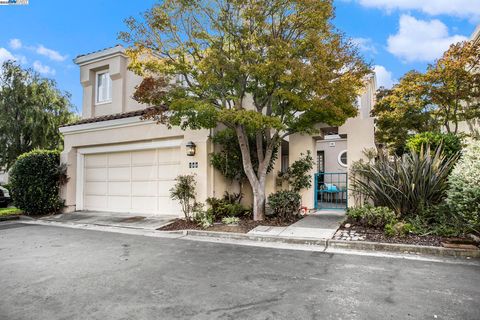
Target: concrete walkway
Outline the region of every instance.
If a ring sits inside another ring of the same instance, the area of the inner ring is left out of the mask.
[[[139,214],[127,213],[115,213],[92,211],[78,211],[76,212],[49,216],[40,218],[40,220],[66,223],[81,224],[86,224],[104,226],[124,227],[129,228],[152,230],[156,230],[176,218],[176,216],[143,216]]]
[[[331,210],[333,211],[322,210],[308,215],[301,220],[287,227],[258,226],[249,232],[248,234],[286,237],[301,238],[324,239],[331,239],[342,222],[345,218],[345,212],[340,210]]]

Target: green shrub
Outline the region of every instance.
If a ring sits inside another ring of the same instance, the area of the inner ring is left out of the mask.
[[[442,155],[442,151],[439,146],[432,155],[428,147],[421,153],[412,152],[401,156],[390,158],[382,155],[374,162],[356,162],[352,169],[351,186],[354,193],[361,196],[365,199],[373,201],[375,206],[384,206],[394,210],[398,217],[411,216],[417,215],[422,208],[441,203],[445,196],[448,185],[448,176],[459,156],[447,159]]]
[[[466,228],[480,233],[480,141],[477,140],[470,143],[465,149],[460,159],[452,171],[449,178],[449,185],[446,202],[457,217],[464,224]]]
[[[193,210],[194,216],[194,221],[200,226],[204,229],[205,229],[213,225],[214,219],[214,217],[211,210],[204,211],[203,209],[203,205],[196,204],[194,211]]]
[[[462,143],[461,139],[458,135],[451,133],[429,132],[423,132],[412,136],[407,139],[406,145],[408,149],[417,153],[421,152],[422,148],[425,149],[429,147],[431,150],[435,150],[439,147],[442,146],[443,153],[447,159],[457,155],[461,151],[462,147]]]
[[[283,191],[278,191],[269,195],[267,203],[271,210],[273,216],[277,217],[282,220],[292,220],[298,213],[300,208],[301,202],[301,196],[297,192],[285,190],[281,190]]]
[[[170,195],[171,199],[180,201],[181,208],[186,220],[191,220],[191,215],[195,207],[196,203],[196,183],[194,175],[180,175],[176,177],[176,184],[170,190]]]
[[[384,230],[385,235],[389,236],[390,237],[397,236],[401,236],[401,237],[405,236],[409,234],[414,234],[416,230],[415,231],[415,227],[412,224],[403,222],[399,222],[395,220],[385,225]]]
[[[237,217],[225,217],[222,219],[222,223],[229,225],[234,224],[238,224],[240,221],[241,220]]]
[[[375,207],[367,204],[362,207],[355,208],[351,208],[347,209],[347,217],[354,221],[358,224],[365,227],[382,228],[386,225],[396,221],[396,216],[393,210],[386,207]]]
[[[313,169],[314,163],[310,150],[309,152],[308,150],[306,155],[302,154],[300,158],[294,162],[288,167],[286,171],[279,174],[279,177],[287,181],[288,181],[290,189],[295,192],[299,192],[303,189],[307,189],[311,187],[312,182],[312,178],[310,172]]]
[[[210,205],[211,210],[215,220],[221,220],[225,217],[238,217],[243,216],[249,213],[249,210],[243,206],[240,202],[242,196],[241,194],[225,192],[225,193],[222,199],[220,199],[213,197],[207,198],[206,202]]]
[[[34,150],[18,157],[10,172],[10,189],[14,204],[18,208],[22,210],[27,214],[45,214],[58,212],[63,206],[63,200],[59,197],[60,185],[66,182],[66,167],[59,164],[60,160],[60,155],[59,151],[40,150]]]

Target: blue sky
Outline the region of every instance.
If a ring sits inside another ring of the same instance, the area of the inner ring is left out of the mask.
[[[81,1],[49,0],[31,0],[28,6],[0,6],[0,19],[2,27],[0,34],[0,61],[13,58],[26,67],[34,68],[44,76],[55,79],[61,89],[72,93],[72,103],[80,110],[82,90],[79,81],[79,70],[72,60],[77,55],[94,51],[120,43],[117,39],[118,32],[126,29],[122,20],[130,16],[136,16],[153,5],[156,0],[85,0]],[[375,66],[378,81],[380,85],[390,86],[409,69],[423,70],[452,43],[469,38],[480,21],[480,0],[335,0],[336,14],[333,24],[358,44],[366,60]]]

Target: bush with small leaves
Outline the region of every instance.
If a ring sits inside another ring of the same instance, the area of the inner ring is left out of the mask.
[[[375,207],[367,204],[362,207],[354,208],[349,208],[347,211],[347,216],[357,224],[366,227],[378,228],[382,228],[386,225],[392,223],[396,223],[396,216],[393,210],[386,207]]]
[[[447,191],[447,197],[446,201],[454,215],[461,220],[466,229],[475,232],[480,233],[480,141],[477,140],[470,143],[464,150],[460,159],[452,171],[449,177],[449,187]]]
[[[21,155],[14,164],[10,172],[10,184],[9,186],[14,203],[16,207],[22,210],[27,214],[42,214],[57,213],[63,206],[63,200],[59,197],[60,186],[67,181],[66,172],[66,167],[60,164],[60,152],[49,150],[35,150]]]
[[[271,210],[274,217],[277,217],[282,220],[288,221],[292,220],[297,215],[298,215],[301,203],[301,196],[297,192],[285,190],[281,190],[271,194],[268,198],[268,205]]]
[[[195,207],[196,201],[196,183],[194,175],[180,175],[175,178],[176,183],[173,188],[170,189],[170,198],[174,200],[178,200],[180,204],[186,220],[191,220],[191,215]]]

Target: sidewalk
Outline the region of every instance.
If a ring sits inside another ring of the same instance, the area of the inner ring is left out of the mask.
[[[273,236],[316,239],[331,239],[341,224],[345,217],[345,211],[335,210],[328,211],[326,210],[322,210],[306,216],[301,220],[287,227],[258,226],[249,232],[247,234],[256,235]]]

